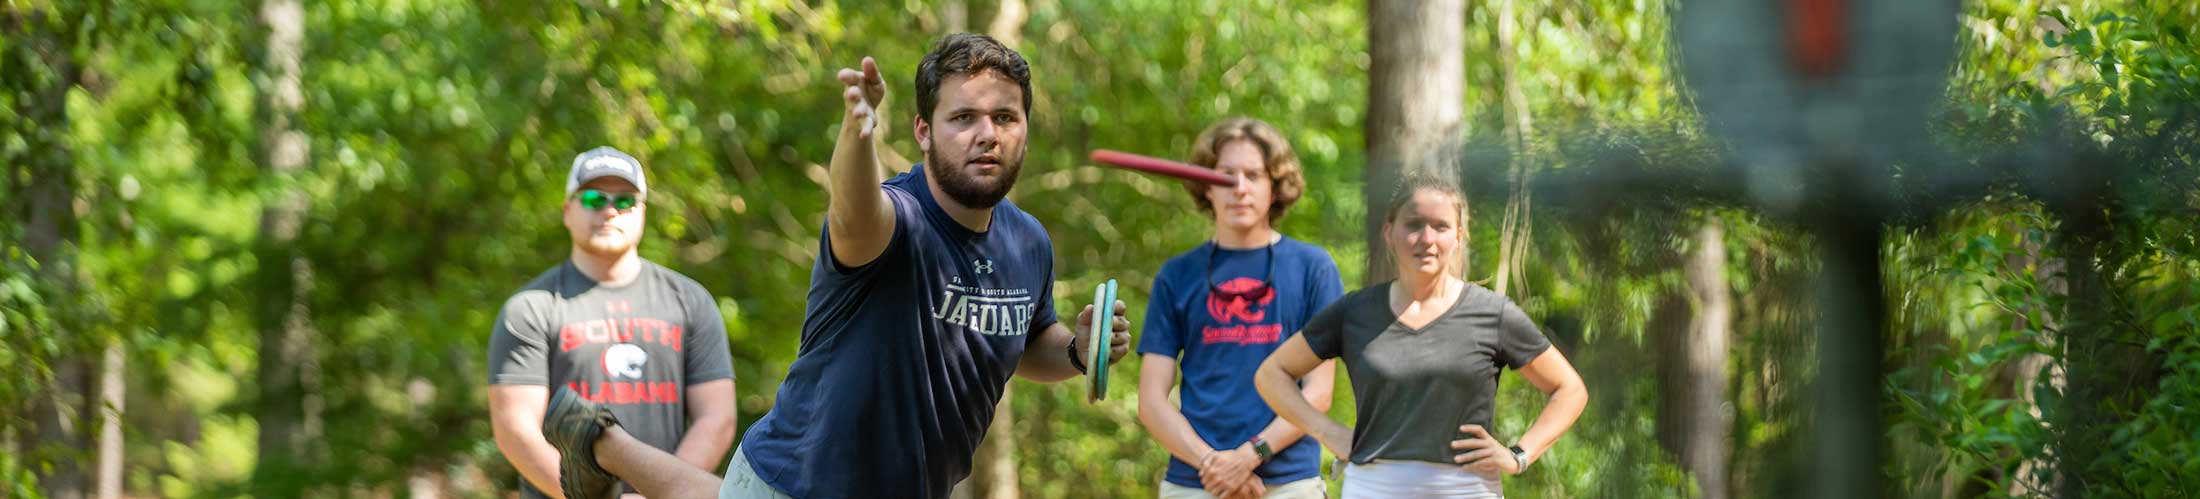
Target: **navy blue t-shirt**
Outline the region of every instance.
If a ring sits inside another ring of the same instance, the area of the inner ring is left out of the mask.
[[[1138,352],[1176,357],[1183,378],[1179,396],[1180,409],[1194,430],[1211,447],[1224,450],[1238,448],[1269,425],[1277,416],[1255,391],[1253,380],[1257,367],[1287,338],[1298,332],[1320,310],[1342,295],[1340,275],[1329,253],[1318,247],[1286,237],[1261,249],[1219,249],[1211,241],[1168,260],[1156,277]],[[1288,483],[1318,475],[1319,443],[1304,437],[1287,448],[1278,448],[1273,459],[1254,470],[1266,484]],[[1181,486],[1201,488],[1198,470],[1172,456],[1165,481]]]
[[[922,164],[881,184],[897,216],[891,242],[875,260],[858,267],[843,266],[830,255],[829,232],[820,238],[798,354],[779,390],[774,407],[748,430],[740,447],[759,477],[775,489],[794,497],[943,497],[969,473],[971,456],[983,438],[1005,386],[1032,336],[1057,322],[1051,295],[1053,268],[1051,242],[1038,220],[1005,201],[994,207],[989,229],[974,233],[953,221],[930,195]]]

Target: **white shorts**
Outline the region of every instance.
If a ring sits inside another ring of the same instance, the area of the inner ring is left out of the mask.
[[[1342,498],[1352,499],[1425,498],[1458,499],[1502,499],[1502,485],[1499,477],[1468,472],[1455,465],[1413,461],[1378,460],[1367,464],[1349,464],[1343,472]]]

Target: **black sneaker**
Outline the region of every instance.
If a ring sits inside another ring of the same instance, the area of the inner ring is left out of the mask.
[[[607,427],[618,424],[613,414],[604,406],[588,401],[570,389],[560,386],[551,396],[542,425],[542,432],[547,441],[561,453],[560,484],[567,499],[616,499],[620,494],[619,480],[601,467],[594,458],[593,446]]]

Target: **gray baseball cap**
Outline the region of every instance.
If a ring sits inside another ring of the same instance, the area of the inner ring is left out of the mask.
[[[574,159],[567,179],[565,191],[567,195],[573,194],[584,184],[597,178],[606,177],[616,177],[627,181],[634,185],[641,194],[646,197],[648,190],[639,161],[630,155],[609,146],[603,146],[581,153]]]

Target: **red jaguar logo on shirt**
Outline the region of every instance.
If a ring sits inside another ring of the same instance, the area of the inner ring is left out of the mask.
[[[1214,288],[1208,296],[1207,305],[1208,312],[1215,322],[1225,324],[1234,321],[1249,323],[1256,323],[1264,320],[1267,306],[1273,302],[1275,295],[1273,288],[1256,279],[1244,277],[1227,280]]]
[[[1226,281],[1212,289],[1207,300],[1207,310],[1215,324],[1202,327],[1201,340],[1203,344],[1227,343],[1245,345],[1278,343],[1282,328],[1281,324],[1261,324],[1267,317],[1268,307],[1273,303],[1276,293],[1272,287],[1257,279],[1242,277]]]

